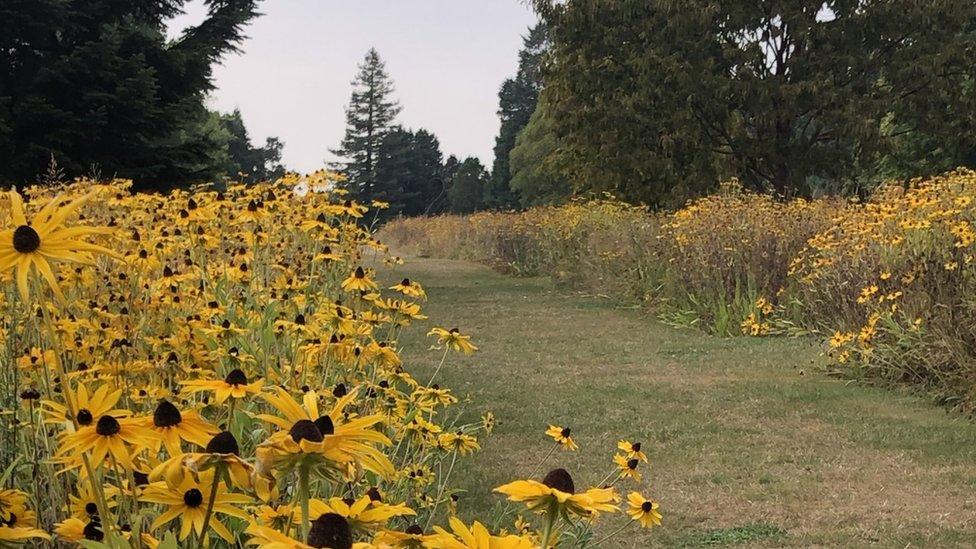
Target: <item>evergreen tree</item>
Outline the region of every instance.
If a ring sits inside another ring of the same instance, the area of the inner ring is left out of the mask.
[[[395,119],[401,108],[390,96],[395,88],[377,51],[371,48],[360,65],[358,74],[352,83],[353,91],[346,112],[347,129],[340,147],[332,152],[346,160],[341,163],[341,169],[347,178],[346,185],[354,197],[362,201],[370,201],[393,191],[377,189],[377,165],[379,149],[385,137],[390,133]]]
[[[484,206],[484,189],[488,179],[488,174],[478,158],[469,157],[459,163],[453,176],[451,186],[448,193],[451,212],[463,214],[481,210]]]
[[[166,41],[166,21],[179,12],[185,0],[161,0],[152,2],[29,0],[6,0],[0,4],[0,182],[17,183],[33,181],[53,157],[69,176],[83,175],[94,164],[102,174],[136,179],[137,186],[147,187],[205,180],[218,174],[227,151],[221,151],[223,135],[204,106],[204,95],[213,88],[211,68],[224,54],[236,51],[245,24],[256,16],[256,0],[208,0],[209,15],[203,23],[187,29],[177,41]]]
[[[430,213],[444,198],[444,185],[441,177],[442,163],[442,155],[437,138],[431,133],[423,129],[413,132],[396,126],[385,137],[379,149],[376,171],[376,199],[390,202],[390,208],[386,211],[386,215],[403,215],[410,216]]]
[[[284,175],[285,171],[281,161],[283,143],[276,137],[267,137],[264,147],[254,147],[251,141],[239,110],[235,109],[232,113],[218,115],[221,125],[228,134],[227,148],[228,152],[228,162],[224,169],[224,176],[234,180],[240,177],[253,182],[274,180]]]
[[[542,86],[541,71],[541,64],[548,45],[546,29],[543,23],[534,26],[523,40],[523,47],[519,54],[519,67],[515,78],[507,79],[503,84],[499,93],[499,107],[500,129],[495,141],[494,158],[491,177],[485,189],[485,205],[490,208],[503,208],[515,206],[518,201],[517,193],[510,188],[509,154],[515,146],[516,137],[527,124],[535,109]]]

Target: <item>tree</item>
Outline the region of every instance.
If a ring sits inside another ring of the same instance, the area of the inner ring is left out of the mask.
[[[570,0],[561,4],[542,0],[536,5],[550,29],[553,62],[545,73],[550,115],[570,163],[566,170],[576,187],[618,191],[625,197],[660,204],[706,190],[719,175],[738,175],[748,187],[784,194],[809,194],[813,180],[857,182],[872,174],[872,166],[906,135],[921,135],[944,144],[940,153],[956,161],[972,150],[975,102],[970,85],[976,75],[973,39],[976,4],[965,0],[918,2],[911,0],[753,0],[742,2],[671,0]]]
[[[378,150],[374,194],[375,199],[390,202],[390,208],[385,211],[385,215],[418,215],[429,213],[438,202],[443,200],[443,183],[441,178],[442,156],[437,138],[431,133],[422,129],[415,132],[395,126],[384,138]]]
[[[254,147],[251,141],[239,110],[235,109],[232,113],[217,115],[223,128],[228,134],[228,162],[224,169],[224,175],[232,179],[237,179],[241,173],[249,181],[265,181],[274,180],[284,175],[285,171],[281,161],[283,143],[276,137],[267,137],[264,147]]]
[[[548,45],[546,30],[544,24],[536,24],[523,39],[523,47],[519,54],[519,65],[516,77],[505,80],[499,92],[499,107],[500,129],[495,141],[492,175],[485,189],[485,205],[490,208],[502,208],[514,206],[518,201],[518,195],[510,188],[509,154],[515,146],[516,136],[528,123],[536,106],[542,85],[541,72],[541,64]]]
[[[566,161],[559,151],[558,140],[554,132],[552,123],[545,108],[537,108],[526,126],[517,136],[515,146],[510,153],[511,187],[518,195],[521,206],[525,207],[562,202],[572,194],[572,189],[563,173]]]
[[[451,213],[471,213],[483,208],[484,188],[488,179],[488,174],[479,159],[470,157],[459,163],[453,176],[451,186],[448,192]]]
[[[384,139],[391,130],[395,119],[400,110],[399,105],[389,97],[395,88],[377,51],[371,47],[360,66],[358,74],[352,83],[353,91],[346,112],[347,127],[341,146],[331,152],[345,159],[341,169],[347,178],[346,185],[354,197],[362,201],[368,201],[378,197],[376,192],[378,151]]]
[[[27,0],[8,0],[0,4],[0,181],[15,183],[33,181],[53,157],[69,176],[83,175],[94,164],[101,173],[136,179],[137,187],[154,187],[210,179],[220,170],[220,134],[204,106],[204,95],[213,88],[211,67],[225,55],[237,51],[245,24],[256,16],[256,0],[208,0],[208,19],[171,42],[165,38],[165,22],[179,12],[184,0],[162,0],[154,2]]]

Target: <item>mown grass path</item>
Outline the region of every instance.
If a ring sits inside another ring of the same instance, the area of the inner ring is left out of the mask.
[[[470,358],[453,358],[440,378],[460,396],[471,396],[466,412],[473,417],[492,409],[498,421],[494,436],[483,440],[483,451],[461,462],[454,481],[469,492],[461,498],[461,514],[487,516],[502,500],[489,489],[530,472],[551,446],[543,433],[548,421],[571,426],[581,451],[555,454],[551,464],[565,466],[581,485],[599,482],[608,472],[615,443],[621,436],[642,441],[652,463],[646,472],[665,517],[664,527],[648,535],[629,533],[604,546],[623,547],[722,545],[738,543],[747,546],[976,546],[976,424],[915,397],[831,379],[816,370],[818,351],[809,341],[784,339],[714,338],[692,330],[672,329],[634,311],[616,309],[606,301],[556,291],[543,279],[515,279],[468,262],[414,258],[390,276],[421,280],[429,295],[429,317],[402,342],[406,363],[428,375],[440,357],[422,336],[432,323],[472,334],[482,351]]]

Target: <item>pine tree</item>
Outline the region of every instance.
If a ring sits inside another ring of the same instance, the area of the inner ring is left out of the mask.
[[[390,194],[392,189],[381,191],[377,188],[377,176],[376,172],[379,149],[384,139],[390,132],[400,107],[391,97],[394,86],[377,51],[371,48],[360,65],[358,74],[352,83],[353,91],[346,112],[347,127],[341,146],[331,152],[344,159],[340,168],[347,178],[346,185],[354,197],[362,201],[369,201],[383,194]]]
[[[485,189],[485,205],[490,208],[503,208],[515,206],[518,202],[518,195],[510,186],[511,175],[509,164],[509,156],[516,143],[516,136],[528,123],[535,109],[542,86],[541,71],[541,64],[548,45],[547,33],[544,25],[540,23],[533,27],[523,39],[523,48],[519,54],[519,65],[516,77],[506,80],[499,91],[499,107],[498,114],[501,123],[494,150],[494,158],[491,177]]]
[[[245,24],[256,16],[256,0],[208,0],[209,16],[200,24],[187,30],[175,41],[166,40],[166,21],[178,13],[185,1],[123,2],[116,0],[88,0],[79,3],[54,0],[5,0],[0,3],[0,182],[20,183],[33,181],[54,156],[69,178],[87,173],[94,164],[104,175],[135,178],[137,186],[150,187],[206,180],[218,174],[225,154],[223,134],[204,106],[204,95],[213,88],[211,67],[223,56],[238,49]]]
[[[241,114],[236,108],[232,113],[218,115],[221,125],[228,133],[228,162],[224,170],[224,176],[234,179],[241,177],[246,181],[267,181],[276,179],[284,175],[285,170],[281,162],[283,143],[276,137],[267,137],[264,147],[256,147],[252,144]]]
[[[488,174],[479,160],[473,157],[468,157],[458,165],[453,177],[449,193],[450,208],[453,213],[470,213],[482,209],[484,205],[483,199],[485,186],[488,180]]]
[[[404,215],[408,216],[419,215],[430,212],[443,197],[444,186],[441,178],[442,164],[442,155],[437,138],[426,130],[421,129],[414,132],[395,126],[385,137],[380,146],[377,161],[375,194],[374,198],[389,202],[391,206],[383,212],[387,216]]]

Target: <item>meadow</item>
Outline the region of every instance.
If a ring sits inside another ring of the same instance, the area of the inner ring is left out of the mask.
[[[519,276],[545,275],[559,285],[645,307],[669,325],[693,327],[723,336],[814,336],[821,342],[827,373],[874,383],[912,387],[951,407],[970,413],[976,403],[974,309],[972,300],[976,211],[976,173],[963,169],[933,177],[883,185],[864,200],[832,198],[777,200],[767,195],[745,192],[732,180],[716,194],[692,201],[676,211],[653,213],[607,196],[518,212],[484,212],[471,215],[400,219],[383,227],[382,241],[423,256],[471,259]]]
[[[532,470],[515,471],[483,497],[503,507],[474,517],[458,518],[458,472],[496,426],[491,404],[475,416],[441,378],[459,359],[479,352],[469,333],[434,321],[418,333],[416,323],[426,320],[423,282],[406,278],[385,281],[400,261],[375,240],[368,226],[384,203],[358,204],[334,188],[339,177],[323,170],[307,177],[288,176],[274,183],[198,188],[166,194],[131,194],[129,181],[75,183],[8,191],[1,202],[7,225],[0,234],[0,270],[3,274],[0,386],[0,546],[165,547],[367,548],[371,547],[530,548],[570,538],[579,546],[596,545],[631,531],[659,526],[662,513],[639,476],[647,460],[637,441],[606,441],[605,479],[576,478],[552,457],[577,446],[569,428],[552,423],[535,430]],[[437,365],[431,370],[418,370],[403,359],[398,341],[410,333]]]

